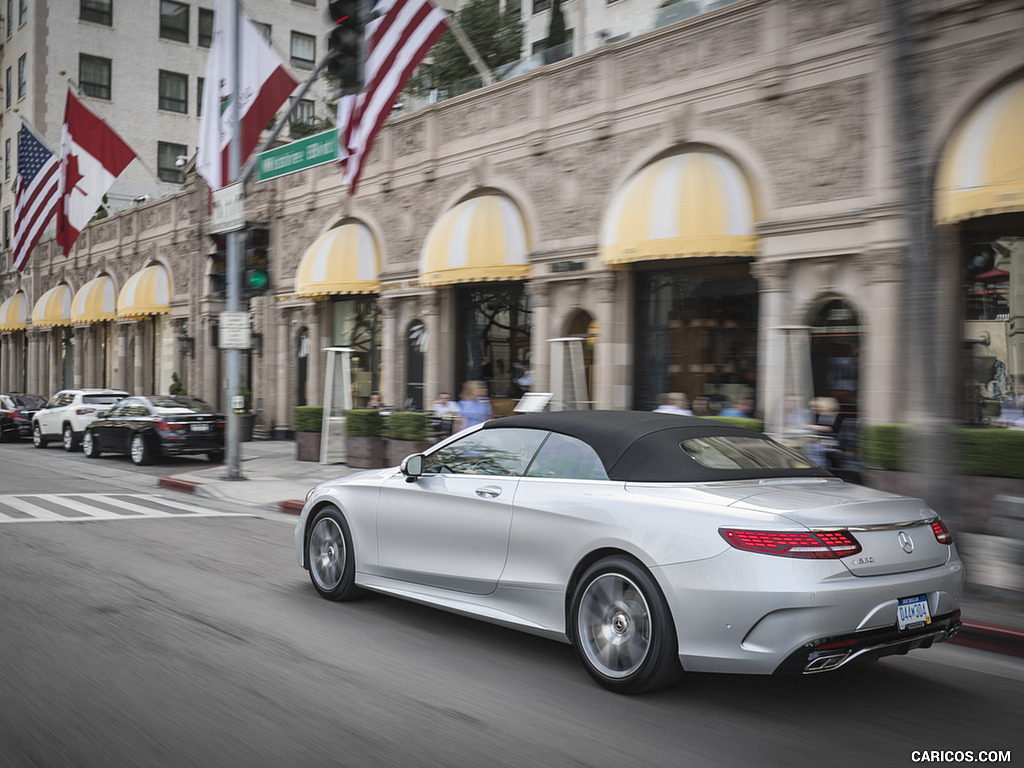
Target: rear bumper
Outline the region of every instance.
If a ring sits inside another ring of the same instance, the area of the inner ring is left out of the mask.
[[[860,660],[873,661],[891,655],[905,655],[911,650],[930,647],[937,642],[943,642],[955,636],[961,628],[960,609],[936,618],[927,626],[904,632],[893,629],[882,629],[820,638],[810,641],[793,653],[775,670],[775,674],[811,674],[835,670],[851,662]]]

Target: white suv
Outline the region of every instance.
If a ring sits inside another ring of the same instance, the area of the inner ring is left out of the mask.
[[[50,440],[61,440],[66,451],[73,451],[78,449],[86,426],[99,416],[99,412],[108,410],[115,404],[130,394],[126,391],[107,389],[73,389],[59,391],[33,417],[32,439],[36,448],[45,448]]]

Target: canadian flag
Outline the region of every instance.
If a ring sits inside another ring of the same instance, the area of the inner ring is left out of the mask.
[[[103,201],[103,197],[116,179],[136,156],[135,152],[100,118],[84,105],[69,88],[67,95],[61,146],[60,185],[60,202],[57,208],[57,241],[62,246],[64,255],[68,255],[81,230],[89,223]]]
[[[232,100],[237,98],[240,123],[240,164],[244,162],[258,144],[260,134],[279,108],[298,85],[256,27],[242,13],[240,19],[238,63],[241,83],[236,89],[232,81],[232,66],[235,56],[232,29],[236,4],[230,0],[217,0],[214,13],[214,38],[209,52],[205,76],[197,167],[198,173],[205,178],[211,190],[219,189],[232,181],[229,177],[229,146],[234,133]]]

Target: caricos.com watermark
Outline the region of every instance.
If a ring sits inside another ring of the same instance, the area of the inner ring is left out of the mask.
[[[1011,750],[913,750],[911,754],[911,761],[918,763],[1008,763],[1012,762]]]

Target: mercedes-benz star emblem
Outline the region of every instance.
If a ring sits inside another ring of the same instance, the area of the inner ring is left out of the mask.
[[[898,535],[898,541],[903,550],[908,554],[911,554],[914,550],[914,542],[908,533],[902,530]]]

